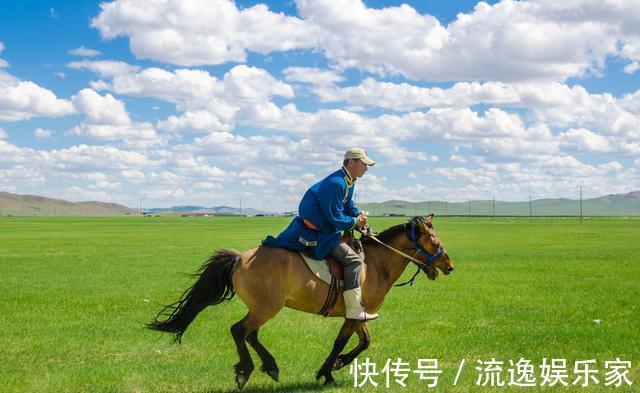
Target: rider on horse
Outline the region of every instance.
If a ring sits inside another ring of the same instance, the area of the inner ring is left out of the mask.
[[[344,298],[346,309],[346,318],[364,321],[376,319],[379,315],[366,313],[361,303],[360,273],[363,262],[358,254],[348,245],[340,240],[342,231],[365,227],[367,219],[366,215],[358,211],[352,198],[356,179],[363,176],[369,167],[376,163],[368,157],[362,148],[351,148],[345,154],[342,168],[310,187],[304,195],[299,207],[299,215],[295,217],[287,228],[276,238],[269,236],[263,241],[263,245],[297,250],[312,249],[317,259],[323,259],[330,255],[344,266]]]

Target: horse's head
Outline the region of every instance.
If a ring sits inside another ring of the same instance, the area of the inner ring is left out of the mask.
[[[425,217],[414,217],[406,226],[408,235],[411,240],[418,259],[425,263],[419,267],[427,274],[430,280],[435,280],[438,275],[438,269],[446,275],[450,274],[454,269],[453,263],[440,240],[439,236],[433,227],[433,219],[434,215],[431,214]]]

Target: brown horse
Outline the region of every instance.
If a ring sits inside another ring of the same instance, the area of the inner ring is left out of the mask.
[[[323,306],[330,286],[317,278],[306,266],[298,252],[262,246],[241,253],[231,250],[222,250],[211,256],[198,272],[199,278],[191,288],[184,292],[180,300],[173,304],[165,307],[148,327],[152,329],[173,333],[178,343],[192,320],[207,306],[218,304],[233,297],[235,291],[250,310],[245,317],[231,327],[231,332],[241,361],[235,365],[237,387],[242,389],[247,382],[254,368],[246,343],[252,346],[262,360],[262,370],[277,382],[279,370],[274,358],[258,339],[258,332],[261,326],[272,319],[284,306],[309,313],[318,313]],[[370,237],[363,237],[362,245],[366,256],[361,276],[362,302],[367,312],[376,312],[382,305],[385,296],[404,271],[411,258],[433,281],[438,276],[437,268],[445,274],[452,272],[454,267],[432,225],[433,214],[426,217],[416,217],[407,223],[392,227],[377,235],[378,241]],[[331,352],[316,375],[316,379],[325,378],[325,384],[334,383],[332,371],[338,370],[351,362],[370,345],[370,337],[366,322],[345,319]],[[353,350],[345,354],[340,354],[354,332],[358,334],[359,342]],[[330,316],[344,317],[345,312],[343,299],[341,295]]]

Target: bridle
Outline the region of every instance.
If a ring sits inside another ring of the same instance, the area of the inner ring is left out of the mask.
[[[418,268],[416,272],[409,281],[400,284],[396,284],[393,286],[403,286],[407,284],[412,285],[416,277],[419,273],[421,269],[433,269],[433,262],[447,252],[444,247],[440,246],[438,250],[435,254],[431,254],[427,251],[421,248],[418,242],[418,238],[415,233],[415,225],[411,224],[411,238],[414,250],[414,255],[417,254],[427,257],[427,262],[423,261],[405,253],[381,241],[371,232],[371,229],[368,225],[366,232],[360,232],[364,235],[370,238],[376,242],[400,255],[401,255],[413,262]]]
[[[438,250],[435,254],[431,254],[427,251],[421,248],[417,242],[417,238],[415,234],[415,225],[411,225],[412,229],[411,234],[412,241],[415,252],[426,257],[427,257],[427,261],[426,266],[428,268],[433,268],[433,261],[437,259],[446,253],[446,249],[440,245]]]

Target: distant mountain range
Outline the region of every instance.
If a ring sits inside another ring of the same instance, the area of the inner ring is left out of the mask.
[[[411,216],[432,213],[442,216],[478,215],[491,216],[528,216],[530,213],[535,216],[577,216],[581,214],[580,201],[560,198],[513,202],[494,200],[473,200],[465,202],[428,201],[420,202],[411,202],[395,200],[378,203],[359,204],[360,210],[367,210],[372,215],[402,215]],[[0,215],[59,216],[78,216],[123,215],[139,214],[138,210],[132,209],[119,204],[94,201],[84,202],[71,202],[63,200],[31,195],[18,195],[0,191]],[[582,215],[587,216],[640,216],[640,191],[623,194],[614,194],[582,200]],[[168,208],[155,208],[143,210],[147,214],[164,214],[169,213],[223,215],[241,215],[240,209],[236,207],[222,206],[213,207],[191,206],[175,206]],[[242,208],[242,214],[247,216],[292,214],[279,212],[275,213],[251,208]]]
[[[114,203],[108,203],[96,201],[80,202],[73,202],[33,195],[19,195],[6,192],[0,192],[0,215],[41,216],[96,216],[137,214],[137,211],[122,205]]]
[[[582,207],[579,200],[561,198],[549,199],[540,199],[529,201],[512,202],[496,200],[474,200],[463,202],[430,201],[418,202],[410,202],[395,200],[379,203],[371,203],[359,204],[359,209],[369,211],[370,215],[402,215],[411,216],[432,213],[442,216],[478,215],[487,216],[529,216],[530,212],[533,216],[579,216],[582,208],[582,215],[587,216],[640,216],[640,191],[623,194],[612,194],[596,198],[582,200]]]
[[[277,214],[282,215],[282,213],[276,213],[259,210],[251,208],[245,208],[241,209],[237,207],[221,206],[214,207],[190,206],[174,206],[167,208],[153,208],[144,210],[144,214],[155,214],[172,212],[175,213],[195,213],[200,214],[223,215],[240,215],[240,214],[249,216],[264,215],[270,215]]]

